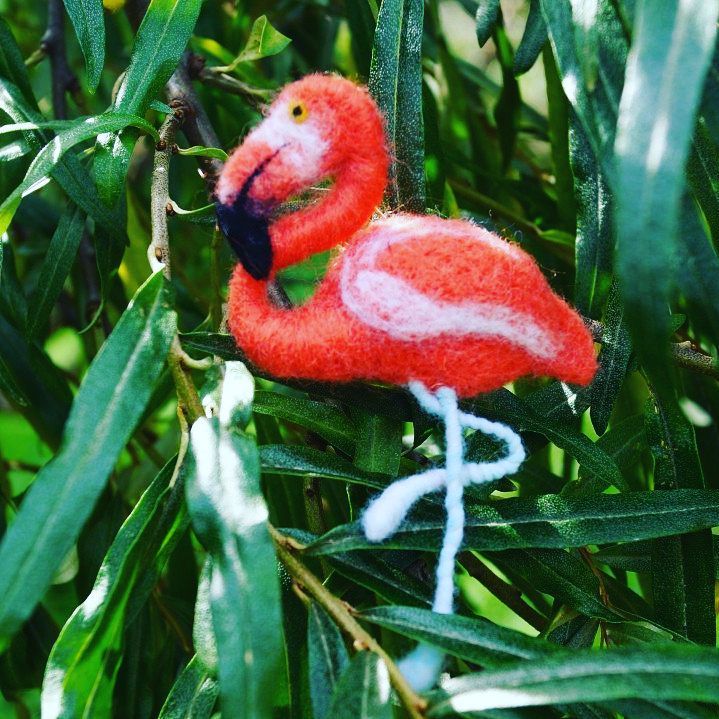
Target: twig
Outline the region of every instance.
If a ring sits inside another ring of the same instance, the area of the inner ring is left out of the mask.
[[[278,531],[270,525],[270,532],[275,544],[278,556],[290,574],[327,612],[342,629],[353,638],[357,647],[371,651],[379,656],[385,662],[393,686],[412,719],[421,719],[427,703],[411,689],[398,667],[371,635],[365,630],[351,614],[346,604],[329,592],[315,575],[311,573],[295,555],[298,544]]]
[[[159,132],[160,138],[156,145],[154,157],[152,176],[151,206],[150,211],[152,230],[152,239],[147,252],[148,260],[154,272],[161,268],[167,280],[171,274],[168,225],[167,224],[167,212],[170,201],[169,192],[169,169],[172,150],[181,115],[177,109],[173,114],[167,116],[160,128]]]
[[[713,357],[694,348],[691,342],[685,341],[677,343],[670,343],[669,354],[678,366],[706,375],[719,380],[719,367]],[[584,321],[596,342],[603,343],[604,327],[601,322],[584,317]]]
[[[183,115],[182,131],[190,145],[202,145],[208,147],[220,147],[221,143],[193,87],[188,67],[192,57],[190,53],[185,53],[179,65],[166,85],[166,95],[170,104],[180,103],[183,108]],[[197,157],[209,194],[213,194],[216,181],[223,165],[221,161],[214,158],[204,157]]]
[[[79,84],[77,78],[71,69],[67,61],[66,54],[64,24],[64,5],[62,0],[48,0],[48,13],[47,28],[41,40],[41,51],[49,57],[51,70],[51,95],[54,114],[57,119],[67,119],[67,113],[66,92],[70,91],[75,96],[79,91]]]

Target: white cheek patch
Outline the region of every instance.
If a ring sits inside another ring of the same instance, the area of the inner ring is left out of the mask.
[[[290,164],[296,173],[298,179],[305,181],[312,181],[317,177],[324,162],[328,146],[319,129],[314,123],[311,117],[301,124],[291,120],[288,103],[283,103],[273,109],[267,117],[247,138],[261,142],[273,150],[279,150],[284,162]]]

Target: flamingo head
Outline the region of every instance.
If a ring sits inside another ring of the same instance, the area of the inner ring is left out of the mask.
[[[336,183],[351,174],[359,159],[378,154],[385,156],[383,124],[379,110],[366,89],[340,76],[314,74],[285,86],[271,105],[264,119],[231,154],[219,178],[216,191],[216,207],[218,223],[247,272],[256,279],[267,279],[273,266],[273,253],[270,225],[281,216],[280,207],[315,185],[330,180]],[[369,212],[366,221],[381,197],[381,193]],[[385,176],[387,162],[385,158],[382,171]]]

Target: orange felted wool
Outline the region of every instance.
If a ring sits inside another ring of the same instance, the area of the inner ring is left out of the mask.
[[[253,363],[276,376],[330,381],[373,380],[408,386],[424,410],[444,420],[447,443],[447,466],[397,481],[369,505],[362,522],[369,539],[379,541],[393,533],[415,500],[424,493],[446,487],[447,529],[438,567],[434,611],[452,612],[454,560],[463,536],[462,490],[468,483],[490,482],[517,470],[525,455],[518,436],[507,427],[459,411],[457,399],[496,389],[523,375],[551,376],[570,383],[589,384],[597,368],[592,339],[580,317],[552,291],[533,259],[518,247],[467,221],[398,213],[370,223],[385,190],[389,161],[381,114],[366,89],[334,75],[311,75],[282,89],[265,119],[229,157],[217,186],[217,221],[240,259],[230,282],[229,327],[237,342]],[[269,300],[268,285],[277,271],[317,253],[344,244],[312,298],[304,305],[284,311]],[[496,462],[479,464],[464,461],[462,429],[477,429],[506,442],[506,456]],[[434,683],[443,657],[438,651],[422,647],[403,663],[409,680],[420,690]],[[321,200],[291,214],[276,214],[281,203],[327,179],[333,184]]]

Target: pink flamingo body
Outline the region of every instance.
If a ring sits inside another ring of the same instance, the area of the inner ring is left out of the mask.
[[[588,384],[597,368],[592,340],[578,315],[554,294],[533,259],[520,248],[467,221],[397,213],[369,223],[386,187],[389,160],[381,115],[367,91],[340,77],[313,75],[285,87],[272,106],[267,117],[230,156],[218,184],[218,215],[221,225],[243,262],[234,272],[230,285],[229,328],[252,362],[276,376],[335,381],[361,379],[403,384],[416,380],[431,388],[448,385],[464,397],[494,389],[525,374],[546,375],[579,384]],[[278,308],[268,299],[267,284],[278,270],[336,245],[344,246],[308,303],[288,310]],[[274,217],[275,207],[313,184],[330,178],[334,184],[322,200],[299,211]]]
[[[332,381],[371,380],[407,385],[423,409],[445,422],[446,465],[396,481],[368,506],[360,520],[366,537],[375,543],[393,534],[419,496],[446,487],[447,524],[438,563],[434,611],[449,614],[453,609],[454,563],[464,535],[463,489],[469,483],[486,483],[516,472],[526,456],[519,436],[508,427],[461,411],[456,398],[493,390],[525,374],[548,375],[570,383],[589,384],[596,370],[593,341],[581,318],[553,292],[533,259],[518,247],[467,221],[397,213],[370,222],[386,187],[389,162],[380,112],[366,91],[342,78],[314,75],[285,87],[262,122],[230,157],[217,185],[217,221],[241,260],[230,281],[228,324],[233,335],[253,363],[276,376]],[[277,271],[318,252],[342,246],[312,297],[303,305],[284,310],[270,301],[267,290]],[[440,649],[421,645],[400,664],[415,689],[430,688],[443,663]],[[505,456],[484,464],[464,461],[463,429],[475,429],[493,436],[505,445]],[[293,213],[276,216],[276,209],[289,198],[328,178],[334,183],[322,200]]]

